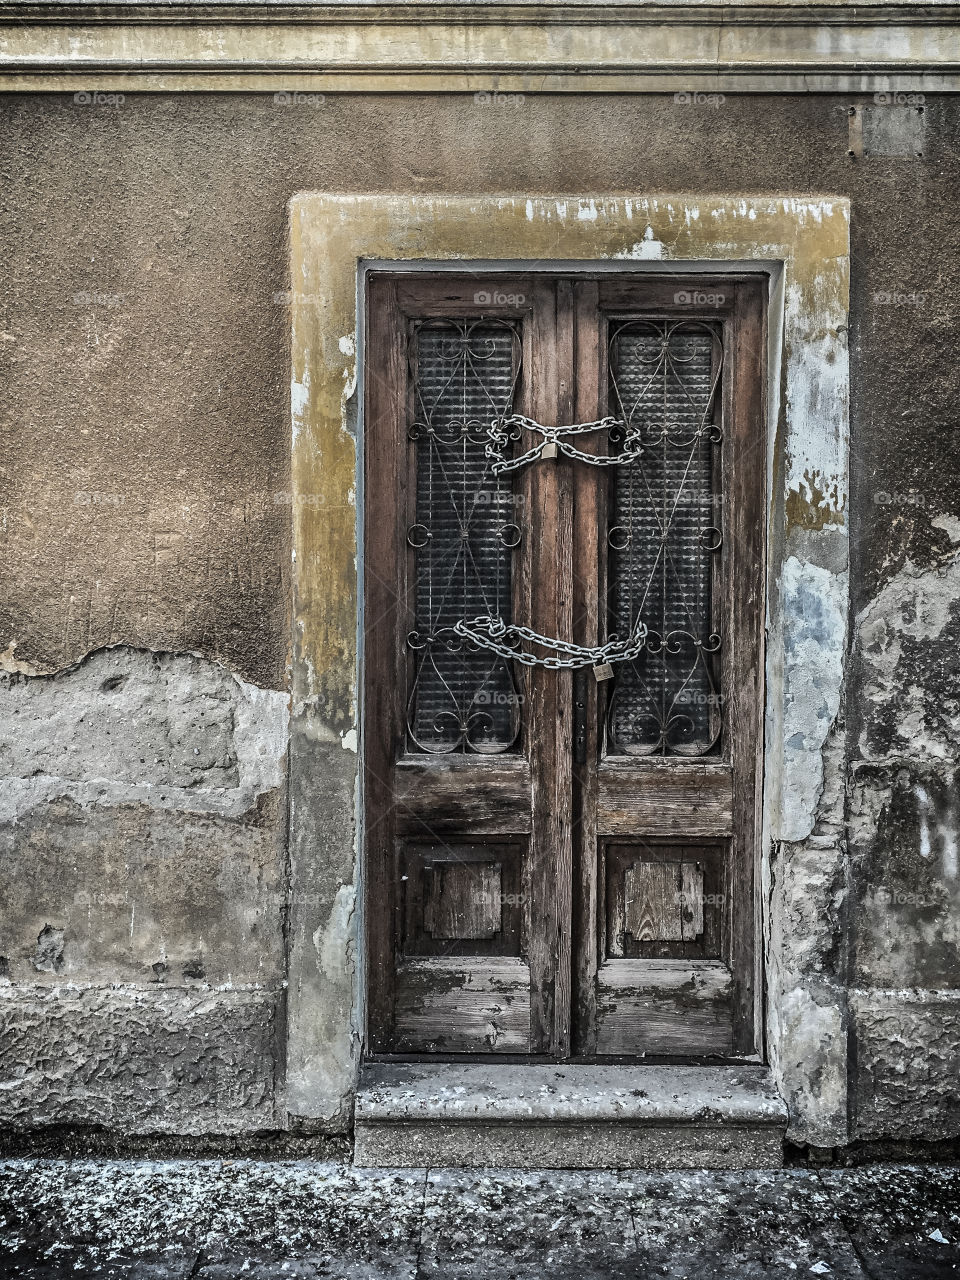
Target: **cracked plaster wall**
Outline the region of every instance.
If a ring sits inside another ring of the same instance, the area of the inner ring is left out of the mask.
[[[282,1051],[279,1035],[284,974],[286,694],[249,685],[208,659],[119,647],[96,651],[74,666],[48,676],[0,675],[0,1122],[17,1125],[52,1123],[96,1124],[132,1132],[230,1132],[274,1126]]]
[[[857,618],[856,677],[862,693],[854,719],[850,798],[850,843],[855,910],[851,930],[853,1004],[856,1041],[856,1134],[865,1137],[919,1134],[932,1140],[960,1132],[960,787],[960,549],[956,520],[933,517],[942,540],[936,564],[923,569],[908,560]]]
[[[941,427],[960,398],[956,362],[949,360],[957,298],[941,264],[959,250],[956,98],[930,98],[923,117],[923,157],[848,156],[848,97],[731,95],[719,106],[676,105],[671,96],[529,96],[510,108],[476,104],[471,96],[329,96],[320,107],[277,107],[268,95],[129,95],[121,108],[76,107],[67,95],[9,95],[0,100],[0,164],[9,194],[4,289],[0,302],[1,424],[10,444],[2,460],[0,667],[22,674],[73,671],[9,688],[34,732],[19,736],[3,789],[2,993],[27,998],[21,1047],[41,1044],[50,999],[76,1010],[118,981],[128,1002],[153,1001],[161,1041],[188,1045],[199,992],[242,989],[269,1003],[282,980],[284,770],[237,746],[255,704],[219,665],[269,691],[286,687],[291,513],[286,202],[298,190],[833,192],[852,199],[851,591],[858,617],[844,709],[811,684],[788,692],[786,748],[809,766],[805,782],[785,803],[775,837],[767,928],[785,944],[770,1011],[791,1046],[791,1076],[814,1083],[793,1099],[795,1137],[828,1145],[846,1138],[847,1098],[837,1096],[852,1018],[854,1134],[937,1132],[955,1122],[956,1014],[955,759],[949,692],[956,677],[949,602],[957,588],[950,542],[958,465]],[[307,869],[299,929],[320,986],[331,963],[352,968],[352,870],[342,852],[352,845],[352,765],[339,740],[350,709],[322,704],[290,796],[303,821],[288,856]],[[785,586],[810,601],[810,626],[783,640],[818,654],[818,627],[837,635],[829,584],[848,567],[806,554],[802,516],[790,534],[796,574]],[[118,1076],[100,1113],[118,1128],[144,1124],[175,1076],[158,1067],[145,1113]],[[42,1121],[56,1111],[58,1058],[37,1052],[36,1099],[6,1112]],[[234,1123],[174,1090],[164,1125]],[[257,1080],[273,1080],[276,1040],[252,1039]],[[102,691],[96,664],[128,661],[126,690]],[[229,1103],[237,1124],[260,1125],[265,1102]],[[817,476],[800,472],[786,487],[805,500],[816,491]],[[74,714],[88,700],[102,709],[103,732]],[[135,694],[163,725],[131,724]],[[132,1029],[123,1060],[150,1074]],[[189,724],[202,707],[215,727],[190,739]],[[934,612],[925,631],[910,616],[926,602]],[[72,744],[59,765],[43,742]],[[335,997],[325,1011],[332,1025],[347,1017]],[[844,716],[853,742],[849,771],[843,744]],[[277,702],[267,691],[250,724]],[[850,861],[843,833],[849,789]]]

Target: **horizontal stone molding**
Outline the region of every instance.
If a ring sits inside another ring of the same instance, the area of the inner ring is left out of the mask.
[[[265,2],[226,4],[102,3],[0,3],[0,90],[157,90],[361,92],[805,92],[960,92],[960,5],[951,0],[921,5],[816,3],[766,4],[640,3],[605,6],[599,3],[448,3],[291,5]]]

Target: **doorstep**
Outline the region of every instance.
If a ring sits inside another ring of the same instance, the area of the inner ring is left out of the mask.
[[[720,1169],[773,1168],[782,1166],[787,1113],[766,1066],[706,1066],[504,1065],[488,1062],[475,1064],[364,1064],[356,1100],[354,1164],[360,1167],[444,1167]]]

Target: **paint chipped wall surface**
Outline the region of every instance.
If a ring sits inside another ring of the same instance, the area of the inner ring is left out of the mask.
[[[356,602],[354,549],[336,535],[356,495],[327,479],[342,474],[343,457],[315,456],[308,485],[291,478],[289,314],[306,285],[288,277],[287,202],[298,191],[730,193],[744,195],[831,193],[851,200],[851,503],[824,483],[837,459],[785,458],[787,555],[780,589],[805,623],[788,637],[811,676],[785,705],[784,753],[799,753],[767,884],[768,928],[795,945],[778,1015],[795,1059],[786,1065],[795,1139],[828,1146],[859,1137],[942,1137],[960,1131],[960,946],[957,886],[958,565],[957,451],[947,427],[960,394],[950,332],[959,299],[941,265],[960,240],[957,100],[927,97],[920,147],[872,146],[870,137],[899,137],[897,119],[871,124],[852,158],[847,97],[727,97],[720,103],[675,102],[672,96],[537,96],[477,103],[472,95],[337,97],[280,105],[269,95],[129,95],[117,106],[75,105],[70,94],[3,97],[2,160],[10,214],[3,255],[4,588],[0,608],[2,831],[0,870],[0,1114],[5,1125],[98,1124],[120,1133],[238,1133],[299,1124],[345,1130],[351,1102],[338,1086],[356,1060],[350,1005],[357,987],[354,870],[356,747],[349,666]],[[290,677],[293,522],[310,525],[322,569],[294,610],[326,631],[320,648],[342,647],[342,663]],[[321,1012],[289,1073],[284,1029],[319,991]],[[814,342],[811,401],[794,409],[815,418],[838,373]],[[353,388],[345,383],[328,409],[339,418]],[[296,743],[288,771],[289,707]],[[300,957],[289,990],[287,956]]]

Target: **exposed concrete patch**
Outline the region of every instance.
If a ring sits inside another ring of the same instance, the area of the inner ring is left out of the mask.
[[[958,833],[960,829],[960,773],[956,768],[897,761],[889,765],[857,765],[851,789],[850,827],[857,906],[852,924],[857,984],[895,989],[905,987],[938,988],[960,987],[960,876],[958,872]]]
[[[348,951],[352,948],[353,928],[353,915],[356,903],[356,893],[353,885],[341,885],[337,891],[333,908],[323,928],[316,931],[313,938],[321,974],[329,979],[334,979],[352,964]]]
[[[857,619],[854,665],[862,689],[855,734],[858,759],[851,764],[849,827],[855,898],[851,924],[856,990],[852,996],[856,1042],[857,1137],[871,1138],[916,1135],[937,1139],[960,1133],[960,870],[960,683],[960,550],[953,549],[943,562],[928,569],[908,563],[890,579]]]
[[[946,533],[951,543],[955,544],[960,542],[960,518],[949,514],[942,514],[932,519],[931,522],[932,527],[939,529]]]
[[[310,1132],[344,1133],[350,1129],[361,1038],[354,851],[356,836],[356,755],[341,748],[337,737],[312,732],[322,721],[308,713],[294,717],[291,753],[291,793],[288,1021],[293,1029],[287,1043],[286,1100],[291,1126]]]
[[[960,1134],[960,990],[924,991],[917,990],[881,991],[852,991],[851,996],[857,1039],[857,1093],[856,1138],[915,1137],[939,1140]]]
[[[198,982],[280,984],[284,975],[282,923],[286,904],[284,823],[285,791],[268,792],[242,819],[153,809],[145,805],[81,807],[72,800],[57,799],[32,810],[15,823],[0,828],[0,953],[7,958],[7,973],[14,982],[48,985],[63,981],[183,986]]]
[[[274,1096],[277,996],[261,990],[230,991],[75,987],[25,987],[0,985],[0,1124],[27,1127],[54,1123],[101,1125],[129,1133],[236,1133],[275,1127]]]
[[[834,723],[821,752],[822,780],[813,832],[803,842],[777,844],[773,854],[769,920],[771,965],[768,979],[767,1008],[771,1061],[791,1115],[787,1135],[795,1143],[832,1147],[848,1140],[847,1095],[847,1028],[845,946],[848,857],[845,826],[846,736],[841,713]]]
[[[886,585],[856,621],[857,654],[863,678],[863,709],[857,743],[860,758],[865,761],[887,760],[903,756],[915,761],[960,761],[960,687],[957,682],[957,655],[960,644],[960,551],[954,551],[946,562],[925,570],[908,562]],[[930,681],[930,671],[940,669],[941,679]]]
[[[781,608],[784,618],[785,689],[783,719],[784,772],[778,838],[797,843],[812,832],[823,785],[823,747],[839,710],[846,639],[847,577],[790,555],[786,559],[781,580]]]
[[[781,1032],[787,1055],[781,1059],[781,1081],[791,1118],[788,1135],[794,1142],[827,1145],[846,1140],[847,1099],[846,1060],[846,1027],[843,1007],[838,1001],[836,990],[829,984],[816,984],[808,980],[782,995],[780,1014]]]
[[[49,676],[0,675],[0,822],[14,821],[32,808],[63,796],[83,805],[121,805],[141,802],[157,808],[238,816],[251,808],[261,794],[280,786],[284,781],[289,697],[280,691],[264,690],[237,678],[216,663],[188,654],[157,653],[121,646],[96,651],[74,666]]]
[[[945,562],[925,570],[908,563],[859,616],[855,660],[863,691],[856,735],[859,759],[852,765],[850,833],[858,898],[854,929],[858,984],[889,988],[960,988],[960,794],[960,551],[954,550]]]
[[[15,655],[18,642],[15,640],[11,640],[4,651],[0,653],[0,672],[12,674],[34,675],[50,673],[51,668],[19,660]]]
[[[47,923],[38,935],[36,951],[32,960],[33,967],[39,972],[58,973],[63,969],[64,935],[63,929],[53,928]]]
[[[0,1120],[16,1125],[93,1124],[128,1133],[235,1133],[275,1126],[276,1071],[282,1059],[276,1033],[284,970],[283,941],[287,696],[242,682],[216,663],[190,655],[117,647],[94,652],[75,666],[48,676],[0,676],[0,904],[0,948],[5,958],[0,1019]]]

